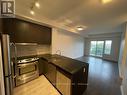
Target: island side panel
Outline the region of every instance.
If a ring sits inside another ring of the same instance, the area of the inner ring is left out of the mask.
[[[72,95],[82,95],[85,91],[87,87],[88,83],[88,71],[89,65],[86,66],[82,68],[76,73],[73,75],[72,84]],[[85,69],[84,70],[84,68],[85,68]]]

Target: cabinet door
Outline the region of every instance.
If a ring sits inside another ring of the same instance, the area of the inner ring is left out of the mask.
[[[56,87],[62,94],[63,95],[71,95],[71,79],[70,79],[63,74],[61,72],[57,71],[57,76],[56,83]]]
[[[20,43],[27,43],[33,41],[31,40],[32,36],[31,38],[29,28],[29,23],[26,22],[18,19],[11,18],[7,18],[3,20],[3,25],[4,23],[3,27],[5,27],[3,29],[5,34],[9,34],[10,36],[11,42]]]
[[[53,65],[49,63],[47,67],[47,71],[46,76],[51,83],[55,86],[56,84],[56,67]]]
[[[11,39],[11,42],[20,43],[31,43],[46,44],[51,44],[51,35],[52,37],[51,33],[52,35],[51,30],[51,28],[44,26],[36,24],[22,20],[13,18],[8,18],[4,19],[4,33],[9,34]]]
[[[30,28],[31,34],[34,38],[34,40],[35,38],[38,43],[39,44],[51,44],[51,28],[39,25],[31,23]]]
[[[44,73],[44,76],[47,71],[47,66],[48,62],[42,59],[39,59],[39,64],[38,65],[39,71],[39,75],[43,75]]]
[[[14,34],[16,31],[15,30],[15,26],[14,19],[10,18],[3,18],[3,33],[5,34],[9,34],[10,36],[10,40],[11,42],[15,42],[14,39]]]
[[[14,25],[16,25],[12,28],[16,29],[14,31],[14,35],[13,40],[17,43],[33,43],[36,42],[32,39],[34,39],[34,36],[31,35],[30,28],[30,24],[27,22],[17,19],[14,20]]]
[[[82,95],[86,89],[87,87],[88,73],[88,67],[83,67],[85,68],[80,69],[78,72],[73,75],[73,78],[72,83],[76,84],[74,85],[72,85],[72,95]]]

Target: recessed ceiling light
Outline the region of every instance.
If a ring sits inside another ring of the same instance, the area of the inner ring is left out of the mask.
[[[76,30],[80,31],[84,30],[84,28],[80,26],[76,28],[78,29]]]
[[[112,0],[102,0],[102,3],[105,4],[112,2]]]
[[[39,2],[35,2],[35,6],[38,8],[40,8],[40,6]]]
[[[32,11],[31,9],[30,14],[34,15],[35,14],[33,10]]]

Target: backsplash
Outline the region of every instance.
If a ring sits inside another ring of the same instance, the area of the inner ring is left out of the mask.
[[[16,45],[17,49],[17,55],[18,57],[25,56],[38,55],[42,54],[51,53],[51,46],[49,45]],[[15,48],[11,47],[11,56],[14,57],[14,49]]]

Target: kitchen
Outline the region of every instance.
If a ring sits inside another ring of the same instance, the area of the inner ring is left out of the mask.
[[[126,80],[126,47],[127,43],[126,38],[127,30],[126,13],[127,9],[126,5],[127,1],[123,0],[119,1],[113,0],[76,0],[78,1],[70,0],[69,1],[63,0],[55,0],[53,3],[49,0],[7,0],[1,0],[0,3],[0,69],[0,95],[126,95],[126,87],[127,89]]]
[[[56,51],[56,54],[51,55],[51,50],[52,28],[48,27],[22,20],[18,18],[4,18],[6,19],[2,19],[3,28],[1,36],[2,42],[3,59],[5,64],[10,63],[11,65],[6,68],[6,65],[3,66],[5,70],[7,69],[7,74],[10,70],[13,72],[10,72],[13,82],[9,79],[10,80],[5,81],[5,87],[6,95],[12,95],[13,90],[17,87],[28,82],[38,78],[44,75],[47,79],[61,94],[66,95],[73,95],[82,94],[85,90],[87,86],[88,72],[88,64],[83,62],[78,61],[67,57],[62,56],[62,52],[59,50]],[[7,75],[4,77],[8,76],[10,75]],[[9,55],[8,56],[8,57],[5,56]],[[7,83],[9,82],[10,84]]]

